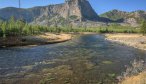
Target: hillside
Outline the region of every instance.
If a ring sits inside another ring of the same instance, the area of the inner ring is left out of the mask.
[[[115,10],[111,10],[113,11],[110,11],[100,15],[102,17],[108,18],[115,21],[123,19],[126,15],[127,16],[128,13],[124,11]]]
[[[110,11],[100,15],[102,17],[103,17],[107,18],[111,20],[118,21],[129,24],[134,25],[136,25],[140,24],[143,19],[145,19],[146,21],[146,11],[140,10],[131,12],[127,12],[118,10],[114,10]]]

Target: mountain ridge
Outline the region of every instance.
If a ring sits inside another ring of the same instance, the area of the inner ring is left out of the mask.
[[[52,24],[55,25],[55,24],[64,25],[68,23],[83,24],[80,22],[87,22],[91,23],[90,26],[93,22],[96,25],[100,24],[103,25],[103,24],[105,25],[108,23],[115,23],[119,24],[120,23],[133,26],[139,26],[140,23],[142,19],[145,19],[146,21],[146,11],[140,10],[138,10],[130,12],[123,11],[117,10],[115,9],[108,12],[104,13],[100,15],[97,14],[94,10],[90,4],[87,0],[69,0],[64,3],[58,4],[49,5],[45,6],[38,6],[30,8],[22,8],[8,7],[0,9],[0,19],[6,20],[10,19],[11,16],[13,16],[17,19],[23,18],[25,21],[31,24],[44,25],[51,26]]]
[[[146,20],[146,11],[142,10],[137,10],[129,12],[119,10],[115,9],[104,13],[99,16],[108,18],[112,20],[124,19],[131,18],[138,18],[136,19],[140,18],[142,19],[142,18]]]

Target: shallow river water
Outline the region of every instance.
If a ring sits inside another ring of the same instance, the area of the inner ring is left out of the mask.
[[[83,35],[77,37],[70,41],[62,43],[46,45],[31,47],[20,47],[6,48],[0,49],[0,84],[116,84],[117,82],[116,78],[121,75],[126,70],[125,66],[130,64],[134,59],[138,59],[138,60],[142,59],[145,60],[146,58],[146,53],[143,51],[129,47],[123,45],[110,42],[104,39],[104,36],[100,35]]]

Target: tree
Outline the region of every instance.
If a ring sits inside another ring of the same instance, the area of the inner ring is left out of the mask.
[[[141,32],[144,36],[146,33],[146,20],[143,20],[142,23],[141,28]]]
[[[22,35],[23,31],[23,29],[26,23],[25,20],[21,19],[19,21],[18,19],[16,23],[17,25],[17,30],[20,36]]]
[[[6,34],[7,22],[3,22],[1,26],[4,39],[6,36]]]
[[[2,23],[3,23],[0,19],[0,36],[2,36],[2,29],[1,26],[2,28]]]
[[[30,35],[31,33],[30,29],[29,28],[30,26],[26,23],[24,27],[23,26],[23,30],[22,30],[24,35]]]
[[[13,35],[15,32],[16,27],[14,26],[16,26],[15,21],[16,23],[14,16],[12,16],[8,22],[8,26],[9,30],[8,28],[9,32],[8,30],[9,35]]]

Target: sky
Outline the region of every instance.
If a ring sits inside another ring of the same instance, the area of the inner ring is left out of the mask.
[[[90,3],[95,11],[99,14],[101,14],[111,10],[116,9],[129,12],[137,10],[146,10],[146,0],[89,0]],[[24,8],[28,8],[36,6],[45,6],[51,4],[57,4],[62,3],[65,1],[63,0],[21,0],[21,5],[22,3],[21,7]],[[18,0],[0,0],[0,8],[9,7],[18,7]]]

